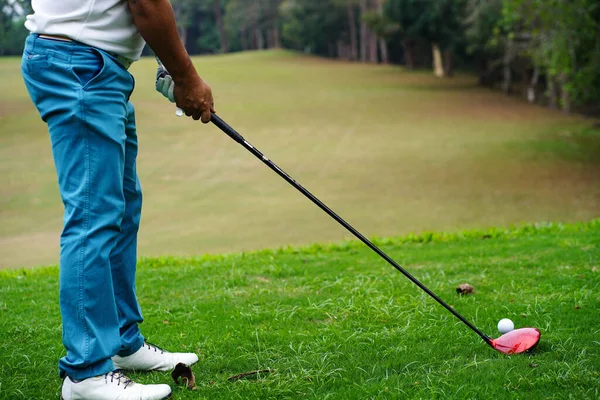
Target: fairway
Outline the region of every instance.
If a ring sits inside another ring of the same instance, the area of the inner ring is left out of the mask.
[[[467,74],[439,81],[428,72],[410,72],[398,66],[371,66],[323,60],[281,51],[272,51],[194,58],[197,70],[212,86],[219,115],[299,182],[367,236],[394,236],[413,232],[506,226],[520,222],[589,220],[600,215],[600,136],[592,121],[531,105],[476,86],[476,78]],[[226,253],[346,239],[350,235],[252,156],[212,125],[204,126],[189,119],[174,116],[174,107],[154,91],[155,62],[148,57],[131,67],[137,86],[132,100],[136,106],[140,146],[138,169],[145,197],[138,252],[144,256],[176,256]],[[0,267],[28,267],[58,263],[62,211],[46,128],[27,96],[19,71],[19,59],[0,59],[0,75],[4,77],[0,94]]]
[[[510,356],[494,351],[466,326],[362,244],[353,242],[220,256],[142,259],[138,271],[138,297],[146,318],[141,327],[148,340],[172,351],[195,351],[201,359],[193,368],[198,391],[191,391],[175,386],[168,372],[128,374],[139,383],[170,383],[174,389],[173,399],[473,399],[599,399],[600,380],[600,295],[600,220],[575,225],[547,224],[453,234],[439,233],[377,240],[382,249],[486,334],[498,338],[497,321],[509,317],[517,328],[538,327],[543,335],[533,352]],[[0,271],[0,399],[57,399],[61,383],[56,362],[64,354],[58,300],[58,267]],[[269,369],[275,372],[231,382],[227,378],[244,372]],[[457,296],[456,287],[466,281],[475,287],[474,295]]]

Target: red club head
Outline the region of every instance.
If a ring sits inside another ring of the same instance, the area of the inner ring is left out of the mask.
[[[524,352],[529,350],[536,346],[540,339],[541,333],[537,328],[522,328],[520,329],[513,330],[496,339],[492,339],[491,342],[492,347],[498,351],[507,354],[515,354]]]

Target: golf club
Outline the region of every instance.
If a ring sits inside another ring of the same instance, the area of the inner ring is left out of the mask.
[[[307,190],[247,141],[241,135],[215,114],[211,112],[211,122],[219,128],[232,139],[240,144],[310,200],[385,260],[419,287],[476,333],[490,346],[501,353],[510,354],[522,353],[535,347],[540,339],[541,334],[538,328],[524,328],[513,330],[495,339],[490,338],[461,315],[418,280],[409,273],[379,248]]]

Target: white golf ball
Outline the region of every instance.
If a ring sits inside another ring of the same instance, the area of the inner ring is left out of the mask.
[[[498,323],[498,329],[502,334],[507,333],[513,330],[514,328],[514,324],[510,319],[504,318],[505,319],[501,319]]]

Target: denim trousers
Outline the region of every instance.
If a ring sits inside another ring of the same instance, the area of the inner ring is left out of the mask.
[[[134,79],[114,55],[81,43],[48,39],[32,33],[26,40],[21,69],[28,92],[42,119],[47,123],[61,198],[64,205],[63,229],[60,240],[60,307],[62,322],[62,338],[67,354],[59,360],[59,375],[79,379],[105,374],[115,369],[110,357],[117,354],[124,356],[134,353],[142,346],[144,340],[138,325],[143,320],[136,294],[136,258],[137,238],[142,206],[142,193],[136,170],[138,147],[134,108],[129,99],[134,87]]]

